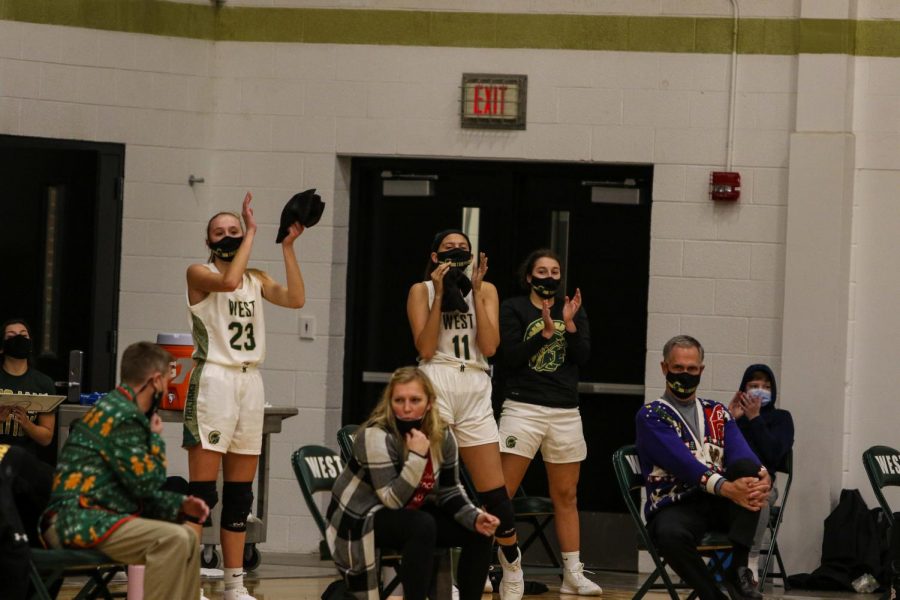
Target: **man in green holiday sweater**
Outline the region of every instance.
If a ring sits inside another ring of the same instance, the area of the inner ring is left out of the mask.
[[[156,410],[171,378],[171,355],[156,344],[140,341],[128,347],[122,355],[121,385],[97,402],[73,427],[59,458],[50,501],[42,519],[43,539],[50,547],[93,548],[119,562],[145,565],[144,600],[200,598],[198,539],[192,531],[179,523],[188,515],[204,521],[209,509],[202,499],[162,490],[166,477],[165,443],[161,436],[162,422]]]

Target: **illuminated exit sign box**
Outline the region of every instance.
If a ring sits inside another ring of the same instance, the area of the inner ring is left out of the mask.
[[[463,74],[461,90],[461,127],[472,129],[502,129],[525,130],[526,123],[527,75]]]

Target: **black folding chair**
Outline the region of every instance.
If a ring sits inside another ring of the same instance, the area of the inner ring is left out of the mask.
[[[674,583],[666,570],[666,562],[659,553],[648,532],[638,503],[644,482],[636,449],[632,444],[620,448],[614,452],[612,459],[617,481],[623,499],[628,509],[639,535],[638,547],[648,552],[654,562],[655,568],[635,594],[632,600],[638,600],[651,590],[666,590],[673,600],[680,600],[676,590],[687,589],[692,590],[688,600],[696,598],[696,591],[683,582]],[[724,568],[719,557],[732,551],[732,545],[725,535],[717,532],[707,532],[696,548],[702,556],[709,558],[709,566],[715,572],[724,576]],[[656,579],[662,579],[663,584],[657,584]]]
[[[359,426],[355,424],[348,424],[339,429],[337,433],[337,441],[340,451],[341,457],[345,462],[349,462],[352,452],[355,434]]]
[[[316,445],[308,445],[300,448],[292,454],[291,461],[294,472],[309,511],[321,533],[320,552],[323,547],[327,550],[327,544],[325,540],[326,522],[317,504],[314,494],[322,492],[330,493],[335,480],[342,469],[341,458],[331,449]],[[394,552],[380,551],[379,560],[381,566],[390,567],[397,571],[400,563],[400,555]],[[382,568],[378,568],[380,597],[385,600],[400,583],[398,575],[386,584],[380,580]]]
[[[790,591],[788,577],[777,542],[777,537],[784,515],[784,511],[788,498],[793,476],[793,466],[792,451],[790,451],[777,471],[786,474],[786,481],[782,490],[779,504],[770,508],[768,528],[770,536],[770,542],[767,548],[760,548],[760,555],[766,557],[762,571],[759,577],[759,591],[762,592],[766,578],[782,580],[785,591]],[[772,557],[774,557],[778,566],[779,571],[769,571]]]
[[[60,549],[49,550],[32,548],[28,575],[34,589],[32,600],[51,600],[52,596],[48,590],[52,589],[67,576],[89,576],[88,580],[73,600],[81,600],[99,598],[109,599],[126,597],[126,592],[111,593],[108,585],[117,572],[125,570],[126,566],[111,560],[106,555],[94,550]]]
[[[883,511],[889,526],[894,527],[895,517],[882,491],[884,487],[893,486],[900,487],[900,452],[890,447],[878,445],[870,447],[863,454],[864,467],[873,491]]]
[[[544,531],[554,518],[554,509],[550,498],[538,496],[529,496],[521,486],[511,500],[516,523],[526,523],[532,528],[527,538],[518,542],[523,558],[527,550],[537,541],[540,542],[547,556],[555,568],[561,568],[561,565]],[[460,479],[464,489],[474,505],[480,506],[479,496],[470,475],[461,461],[459,467]],[[523,561],[523,566],[528,566]]]
[[[554,518],[554,507],[550,498],[539,496],[529,496],[521,486],[511,500],[514,509],[516,523],[527,523],[533,528],[525,540],[519,542],[520,548],[523,555],[534,542],[539,541],[554,568],[562,568],[557,555],[546,536],[545,530]]]

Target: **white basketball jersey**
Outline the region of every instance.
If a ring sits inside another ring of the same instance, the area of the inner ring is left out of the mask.
[[[191,328],[195,346],[193,358],[228,366],[257,365],[265,359],[265,328],[261,284],[257,278],[245,272],[241,286],[232,292],[212,292],[203,300],[192,306],[188,303],[191,316]],[[219,272],[212,262],[204,265],[215,273]]]
[[[473,306],[473,296],[471,291],[464,297],[469,307],[468,312],[441,312],[441,324],[436,351],[430,362],[437,363],[448,363],[469,366],[484,370],[489,368],[487,362],[480,351],[476,341],[477,324],[475,312]],[[428,304],[430,309],[434,301],[434,287],[432,281],[425,281],[428,292]]]

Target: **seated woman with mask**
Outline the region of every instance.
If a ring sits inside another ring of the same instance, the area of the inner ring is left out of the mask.
[[[21,393],[56,394],[56,389],[53,380],[33,367],[30,362],[32,351],[32,341],[29,327],[23,319],[12,319],[3,324],[2,357],[2,368],[0,368],[0,393]],[[41,413],[31,412],[21,407],[0,406],[0,443],[19,446],[32,454],[37,454],[38,446],[47,446],[52,442],[55,428],[55,413]]]
[[[360,426],[355,438],[352,458],[335,482],[328,512],[328,539],[335,561],[349,588],[357,597],[378,600],[378,586],[375,547],[390,547],[403,553],[400,575],[406,600],[422,600],[431,592],[435,547],[462,547],[457,570],[457,582],[460,600],[473,600],[481,597],[488,567],[493,535],[500,520],[470,504],[460,485],[458,475],[458,453],[455,437],[436,410],[434,388],[426,375],[417,367],[403,367],[394,372],[378,404],[367,422]]]

